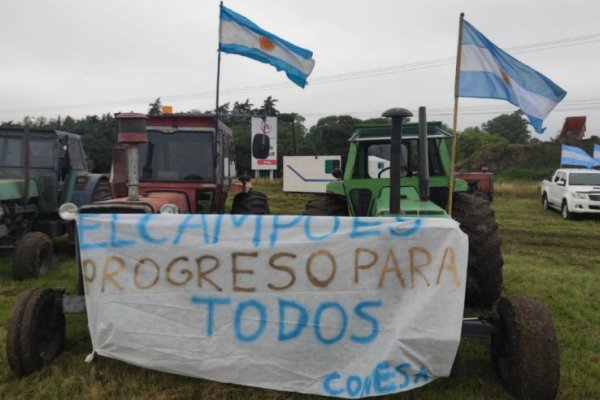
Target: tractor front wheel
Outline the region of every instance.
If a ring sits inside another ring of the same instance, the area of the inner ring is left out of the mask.
[[[231,213],[234,214],[250,214],[265,215],[269,214],[268,198],[264,193],[256,191],[252,191],[245,193],[240,193],[235,196],[232,204]]]
[[[44,275],[52,268],[54,255],[53,250],[53,245],[51,239],[45,234],[41,232],[31,232],[26,234],[16,243],[13,264],[13,278],[17,280],[21,280],[29,278],[36,278]]]
[[[492,363],[504,386],[519,399],[556,399],[560,383],[560,356],[557,335],[550,316],[546,308],[542,302],[534,298],[525,296],[515,296],[501,299],[497,306],[498,321],[496,333],[492,334],[491,343]]]
[[[499,235],[494,212],[489,202],[471,194],[462,192],[454,194],[452,214],[453,218],[460,223],[461,230],[468,235],[469,241],[467,280],[465,304],[470,307],[483,308],[490,308],[500,298],[503,280],[502,271],[503,262]]]
[[[308,201],[305,207],[305,215],[320,216],[348,216],[349,214],[348,208],[345,198],[329,194],[325,195],[312,200]]]
[[[27,375],[47,365],[63,351],[65,338],[65,319],[62,310],[62,293],[56,290],[45,288],[34,288],[24,293],[18,298],[11,315],[7,331],[7,357],[11,369],[18,376]]]

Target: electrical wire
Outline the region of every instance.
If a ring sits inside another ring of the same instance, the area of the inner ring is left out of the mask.
[[[445,57],[392,66],[382,67],[316,77],[311,78],[310,86],[314,86],[360,79],[370,78],[412,71],[439,67],[454,64],[456,58],[450,57]],[[506,51],[512,54],[528,53],[566,47],[595,43],[600,41],[600,33],[535,43],[507,48]],[[77,110],[104,107],[126,106],[148,102],[148,98],[135,98],[126,100],[85,103],[79,103],[63,105],[7,109],[0,110],[2,113],[62,111],[66,109]],[[220,93],[223,97],[228,96],[241,96],[261,92],[292,88],[296,86],[290,83],[283,82],[279,83],[260,84],[235,88],[221,89]],[[172,103],[181,101],[214,98],[215,90],[162,96],[164,102]],[[600,99],[583,99],[570,101],[585,106],[591,106],[591,101],[600,101]]]

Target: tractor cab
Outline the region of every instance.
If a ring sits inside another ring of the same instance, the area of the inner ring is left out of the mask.
[[[453,135],[443,130],[441,122],[428,122],[423,136],[426,143],[423,150],[419,150],[420,140],[418,123],[407,123],[402,125],[402,137],[399,153],[392,152],[392,125],[358,125],[350,139],[350,147],[346,167],[342,174],[338,173],[343,179],[329,184],[327,188],[328,193],[343,195],[347,199],[351,215],[364,216],[381,216],[390,214],[390,190],[395,182],[400,186],[400,215],[425,215],[435,217],[447,217],[445,210],[448,194],[448,180],[450,160],[449,155],[449,145]],[[399,157],[399,180],[390,181],[391,164],[394,155]],[[463,180],[457,180],[457,191],[463,191],[468,188]],[[420,160],[424,160],[424,171],[420,172]],[[426,157],[420,156],[420,151],[425,151]]]
[[[113,160],[111,168],[110,183],[113,200],[95,203],[82,208],[80,212],[147,213],[171,212],[182,213],[214,213],[221,208],[235,172],[235,165],[230,164],[233,138],[230,128],[219,122],[219,131],[215,133],[215,116],[206,114],[167,114],[152,116],[133,113],[117,114],[119,129],[117,145],[113,149]]]
[[[219,120],[217,128],[217,116],[210,114],[178,114],[146,115],[134,113],[123,113],[116,116],[119,128],[117,144],[113,150],[110,184],[113,199],[88,205],[78,210],[83,213],[173,213],[200,214],[223,213],[228,192],[243,194],[237,199],[252,197],[244,195],[251,185],[233,181],[236,176],[232,130]]]

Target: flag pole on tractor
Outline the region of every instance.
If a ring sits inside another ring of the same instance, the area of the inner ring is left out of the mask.
[[[217,73],[216,92],[215,119],[215,130],[213,138],[213,155],[217,154],[217,141],[219,126],[219,103],[220,81],[220,75],[221,55],[220,42],[222,26],[222,20],[220,16],[219,21],[219,33],[218,35],[219,45],[217,50],[218,52]],[[223,6],[223,2],[221,0],[220,5],[220,13]],[[217,157],[214,157],[215,167],[217,166]]]
[[[457,131],[457,115],[458,109],[459,87],[461,56],[462,38],[464,22],[464,13],[460,13],[457,53],[456,65],[455,80],[454,102],[453,121],[453,136],[451,148],[451,157],[448,189],[448,196],[447,211],[449,215],[452,215],[453,195],[454,185],[456,153]]]

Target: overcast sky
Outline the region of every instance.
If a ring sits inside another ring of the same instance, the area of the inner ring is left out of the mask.
[[[545,140],[557,136],[566,116],[587,115],[588,135],[600,135],[600,2],[592,0],[557,1],[553,0],[504,1],[494,0],[451,1],[333,0],[228,0],[225,5],[250,19],[265,29],[295,44],[313,51],[316,64],[305,90],[293,85],[284,74],[267,65],[240,56],[223,54],[221,66],[221,103],[249,100],[258,107],[269,94],[280,101],[276,105],[281,112],[296,112],[306,117],[309,127],[322,117],[334,114],[348,114],[361,118],[376,117],[390,107],[406,107],[416,114],[419,106],[427,106],[429,120],[440,120],[451,126],[459,14],[464,11],[467,20],[498,46],[548,77],[568,92],[566,97],[545,121],[546,134],[533,136]],[[215,104],[218,33],[218,0],[0,0],[0,121],[20,121],[27,115],[53,117],[70,115],[74,117],[123,111],[146,112],[149,104],[159,97],[176,111],[213,109]],[[506,102],[476,99],[459,99],[459,129],[478,125],[503,113],[513,112],[516,108]]]

